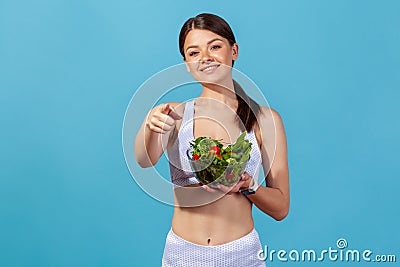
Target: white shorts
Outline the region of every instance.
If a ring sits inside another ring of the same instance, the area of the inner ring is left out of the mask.
[[[209,246],[199,245],[188,241],[176,235],[171,228],[167,236],[162,261],[162,267],[239,267],[243,266],[254,267],[264,267],[266,266],[264,261],[258,259],[257,254],[262,248],[258,234],[254,228],[250,233],[236,240],[224,244],[213,246]]]

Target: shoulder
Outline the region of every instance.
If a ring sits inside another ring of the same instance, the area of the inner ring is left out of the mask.
[[[260,106],[260,111],[261,111],[257,119],[257,120],[261,127],[261,125],[267,126],[271,124],[271,123],[277,125],[275,126],[282,125],[283,125],[283,121],[281,116],[278,111],[270,107],[266,106]]]
[[[261,115],[271,115],[276,119],[281,119],[281,117],[278,111],[270,107],[266,106],[260,106],[261,111]]]
[[[270,142],[273,139],[275,139],[275,135],[280,133],[278,132],[280,132],[284,131],[282,118],[278,111],[270,107],[266,106],[260,106],[260,112],[257,117],[257,121],[256,134],[258,138],[258,140],[262,141],[263,139]],[[275,129],[272,132],[271,129]]]

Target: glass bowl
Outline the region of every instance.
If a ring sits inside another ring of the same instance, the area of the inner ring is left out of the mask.
[[[220,184],[230,187],[237,183],[240,180],[241,176],[244,172],[248,162],[248,160],[244,162],[232,164],[226,163],[226,165],[219,165],[213,164],[213,160],[206,161],[201,158],[193,161],[192,156],[193,148],[189,148],[186,152],[189,163],[192,170],[196,179],[201,183],[209,186],[215,188]]]

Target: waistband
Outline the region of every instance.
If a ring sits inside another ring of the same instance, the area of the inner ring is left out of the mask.
[[[180,267],[185,266],[189,267],[193,266],[210,267],[230,267],[235,266],[258,267],[265,267],[265,262],[256,257],[261,249],[261,245],[257,231],[253,227],[252,231],[244,236],[230,242],[213,246],[208,246],[196,244],[186,240],[174,233],[172,227],[168,233],[162,261],[162,267]]]
[[[247,242],[256,240],[259,241],[259,237],[258,233],[254,227],[249,233],[244,236],[232,241],[223,244],[217,245],[202,245],[191,242],[179,236],[173,231],[172,226],[168,234],[178,242],[188,244],[186,245],[207,248],[219,248],[230,247],[234,246],[238,244],[242,244]]]

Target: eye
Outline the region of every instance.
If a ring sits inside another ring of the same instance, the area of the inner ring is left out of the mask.
[[[196,51],[191,51],[189,54],[190,57],[197,55],[199,53]]]
[[[214,45],[210,48],[213,50],[221,48],[221,45]]]

